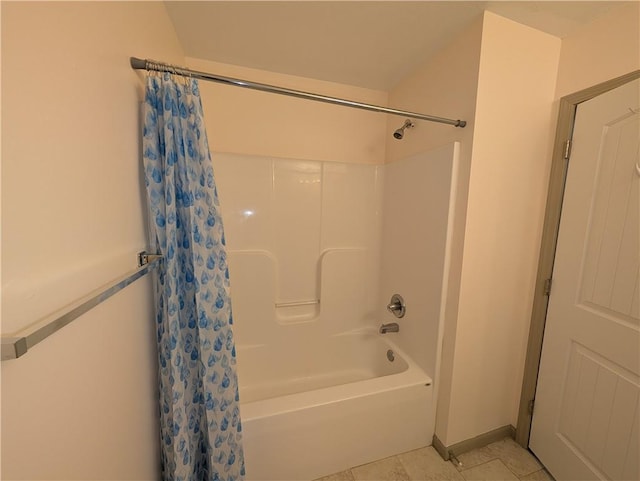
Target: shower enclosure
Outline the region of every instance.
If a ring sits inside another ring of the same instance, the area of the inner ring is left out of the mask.
[[[309,479],[431,443],[434,429],[438,365],[453,216],[459,145],[455,143],[387,165],[358,165],[351,163],[326,162],[218,153],[213,157],[226,231],[229,258],[217,260],[230,266],[244,441],[248,479]],[[132,68],[168,72],[216,83],[407,118],[393,136],[401,140],[416,119],[464,128],[467,122],[224,76],[131,57]],[[406,301],[406,314],[397,325],[389,325],[386,306],[393,293],[402,295]],[[228,90],[213,104],[214,112],[224,111],[223,103],[233,95]],[[242,102],[253,112],[257,104],[244,99],[227,105],[235,114]],[[264,145],[252,150],[242,141],[231,149],[235,152],[263,152]],[[323,136],[306,130],[307,141],[319,142]],[[287,104],[286,112],[294,112],[300,105]],[[304,141],[298,146],[302,155],[308,155]]]
[[[364,165],[215,153],[213,158],[227,238],[238,363],[241,408],[248,480],[314,479],[353,466],[431,444],[434,429],[438,363],[442,332],[442,309],[446,284],[449,234],[452,218],[458,151],[456,143],[390,164]],[[406,304],[406,316],[397,319],[386,308],[393,293],[401,294]],[[379,333],[381,323],[398,322],[399,332]]]

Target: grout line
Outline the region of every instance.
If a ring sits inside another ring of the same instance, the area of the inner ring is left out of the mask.
[[[495,456],[490,459],[489,459],[477,464],[471,465],[470,466],[463,463],[463,467],[457,470],[461,472],[486,464],[495,460],[498,459],[502,461],[498,456]],[[472,450],[471,452],[475,451],[476,450]],[[481,449],[483,448],[479,448],[477,449]],[[466,454],[468,453],[464,453],[462,454]]]
[[[495,457],[495,458],[490,459],[466,468],[459,470],[460,473],[487,464],[497,460],[503,463],[501,464],[505,464],[504,463],[499,457]]]
[[[544,469],[544,466],[536,459],[540,465],[540,469],[534,469],[533,471],[522,474],[524,475],[519,475],[512,469],[509,466],[501,457],[498,458],[502,463],[514,476],[520,480],[522,478],[520,477],[525,477]],[[528,450],[524,450],[529,454],[531,454]]]
[[[505,462],[500,459],[503,464],[517,479],[520,479],[520,476],[511,469],[509,467]],[[527,476],[533,473],[528,473],[522,476]],[[535,472],[537,471],[532,471]]]
[[[547,475],[553,479],[542,463],[540,463],[536,456],[528,450],[524,449],[522,450],[533,456],[540,465],[539,469],[526,473],[520,476],[512,470],[504,459],[498,455],[492,455],[493,457],[482,462],[471,466],[465,465],[464,469],[456,469],[456,472],[462,476],[466,481],[467,479],[465,473],[470,470],[495,461],[499,461],[514,477],[521,481],[524,477],[529,476],[540,471],[545,471]],[[346,477],[350,477],[349,481],[353,481],[357,480],[352,470],[364,466],[395,458],[404,471],[407,476],[413,481],[403,462],[399,455],[394,455],[387,457],[367,463],[349,468],[340,473],[348,473]],[[419,448],[415,450],[407,451],[407,453],[419,450],[425,448]],[[340,474],[338,473],[334,473],[331,475]],[[477,450],[473,450],[468,453],[475,451]]]
[[[517,476],[520,481],[521,481],[527,476],[529,476],[533,474],[543,470],[544,469],[540,469],[540,470],[535,471],[522,476],[523,477]]]
[[[508,472],[512,473],[515,478],[519,480],[520,479],[518,475],[512,471],[502,459],[498,457],[498,461],[506,468]]]

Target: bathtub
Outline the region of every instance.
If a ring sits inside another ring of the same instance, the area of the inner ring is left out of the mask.
[[[380,335],[372,329],[330,336],[323,339],[300,340],[292,345],[268,346],[238,346],[238,367],[247,481],[288,480],[311,480],[355,466],[431,444],[434,426],[433,380],[393,343],[393,334]]]

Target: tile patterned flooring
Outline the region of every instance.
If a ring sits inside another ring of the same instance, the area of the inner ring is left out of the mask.
[[[553,479],[533,455],[509,438],[504,439],[463,454],[457,457],[463,463],[463,467],[456,467],[450,462],[445,462],[431,446],[390,457],[325,477],[315,481],[553,481]]]

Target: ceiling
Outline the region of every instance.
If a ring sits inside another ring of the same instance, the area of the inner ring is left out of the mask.
[[[486,9],[502,16],[562,38],[614,8],[618,8],[623,2],[607,1],[498,1],[491,2],[467,1],[258,1],[164,1],[186,55],[203,59],[382,90],[388,90],[417,68],[464,29]]]

